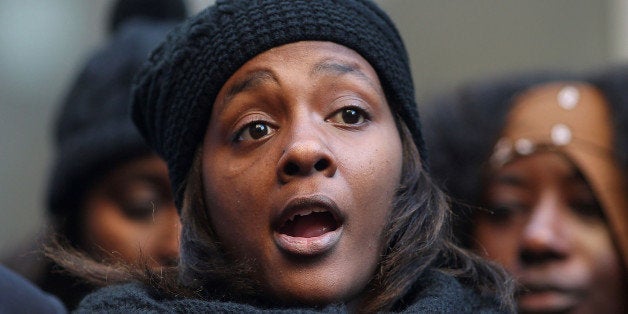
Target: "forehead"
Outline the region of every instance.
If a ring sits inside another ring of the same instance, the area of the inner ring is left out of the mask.
[[[332,42],[320,41],[301,41],[272,48],[256,56],[247,62],[242,68],[246,68],[252,65],[258,65],[263,64],[276,66],[286,63],[305,62],[304,66],[311,62],[316,62],[322,59],[330,59],[352,64],[371,75],[378,76],[368,62],[359,54],[350,48]]]
[[[256,56],[248,61],[233,74],[222,87],[215,100],[213,114],[221,113],[231,98],[240,92],[258,87],[268,83],[278,86],[288,87],[289,86],[303,88],[315,87],[321,78],[329,77],[334,78],[340,78],[361,84],[366,84],[384,103],[386,98],[377,74],[371,65],[360,54],[349,48],[332,42],[316,41],[301,41],[272,48]]]
[[[563,186],[580,186],[587,185],[586,179],[582,175],[576,165],[565,156],[559,153],[546,151],[548,152],[539,152],[526,156],[519,157],[497,169],[489,179],[489,183],[510,185],[528,188],[541,188],[546,185],[550,185],[555,184]]]
[[[226,86],[237,85],[243,79],[250,80],[251,77],[255,78],[254,82],[269,79],[279,82],[284,81],[289,82],[297,76],[308,76],[313,78],[325,75],[340,76],[344,74],[352,74],[347,77],[360,79],[374,87],[378,92],[383,93],[378,76],[374,69],[363,57],[353,50],[344,46],[330,42],[316,41],[303,41],[288,44],[273,48],[258,55],[247,62],[233,74],[223,86],[222,91]]]
[[[507,125],[504,131],[504,135],[513,138],[527,138],[536,142],[546,142],[561,146],[566,146],[570,147],[575,144],[573,138],[581,142],[595,143],[608,150],[612,150],[611,136],[613,132],[610,125],[611,117],[607,101],[598,89],[591,85],[581,82],[553,82],[532,87],[514,99],[508,118]],[[562,126],[569,132],[567,137],[558,135],[556,126]]]

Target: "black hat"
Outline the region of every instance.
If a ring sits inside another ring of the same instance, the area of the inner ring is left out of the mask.
[[[95,181],[109,170],[123,162],[142,156],[148,155],[151,151],[137,131],[129,116],[132,80],[135,74],[150,53],[174,26],[171,22],[158,23],[144,19],[133,18],[121,25],[106,46],[96,52],[88,61],[78,76],[64,100],[56,119],[54,132],[55,160],[49,179],[47,195],[48,211],[57,219],[64,219],[70,214],[76,214],[86,192]]]
[[[395,26],[386,14],[372,2],[367,0],[330,0],[308,1],[280,0],[245,0],[219,1],[215,5],[206,9],[176,29],[154,53],[138,75],[133,94],[133,118],[140,131],[154,149],[167,161],[177,207],[181,209],[184,184],[196,151],[203,139],[209,119],[213,102],[222,86],[233,73],[250,59],[271,48],[290,43],[307,40],[330,41],[353,49],[368,61],[378,75],[390,106],[407,124],[423,159],[425,155],[408,58],[403,42]]]

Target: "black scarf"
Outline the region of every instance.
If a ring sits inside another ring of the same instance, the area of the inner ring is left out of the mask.
[[[343,304],[330,305],[322,309],[306,308],[289,308],[261,309],[247,304],[218,301],[207,301],[192,299],[167,299],[161,298],[154,293],[152,289],[137,283],[131,283],[124,285],[106,287],[86,297],[80,304],[76,313],[91,313],[96,312],[119,313],[136,313],[140,312],[167,313],[316,313],[347,313],[349,309]],[[502,313],[495,299],[491,297],[482,297],[470,288],[464,286],[453,277],[438,271],[429,271],[420,279],[422,289],[412,298],[413,302],[405,307],[401,312],[408,313]]]

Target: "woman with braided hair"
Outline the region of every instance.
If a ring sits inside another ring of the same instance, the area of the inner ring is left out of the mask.
[[[433,174],[457,202],[456,210],[459,223],[456,231],[462,244],[500,263],[513,274],[520,284],[516,298],[521,313],[625,313],[628,308],[628,164],[628,67],[618,67],[587,76],[544,73],[489,81],[471,85],[431,103],[424,112],[427,122],[426,137],[430,145]]]

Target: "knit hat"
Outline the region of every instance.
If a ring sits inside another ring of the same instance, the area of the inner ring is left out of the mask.
[[[185,182],[196,151],[204,137],[214,101],[220,89],[232,74],[250,59],[271,48],[300,41],[330,41],[354,50],[367,60],[377,73],[391,109],[402,118],[407,125],[425,163],[425,154],[407,53],[401,38],[393,23],[385,13],[373,3],[367,0],[330,0],[308,1],[282,0],[244,0],[224,1],[218,0],[215,5],[206,9],[176,29],[154,53],[138,75],[134,86],[132,115],[134,121],[151,146],[167,161],[177,208],[181,208]]]
[[[121,163],[138,157],[147,155],[152,151],[145,143],[132,123],[129,114],[131,85],[135,74],[149,54],[174,26],[171,22],[156,22],[145,19],[132,18],[120,26],[107,45],[98,51],[90,58],[77,78],[63,102],[54,124],[55,161],[50,174],[47,195],[48,211],[58,220],[64,220],[70,215],[76,215],[85,194],[96,180],[108,171]]]

